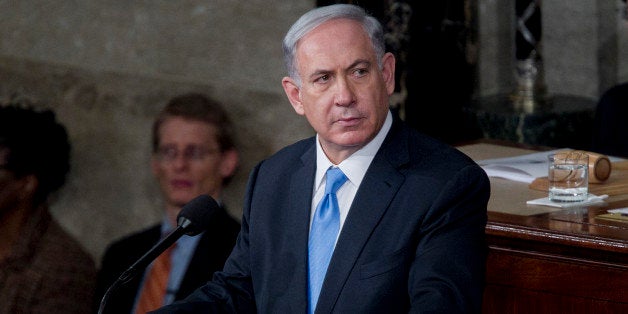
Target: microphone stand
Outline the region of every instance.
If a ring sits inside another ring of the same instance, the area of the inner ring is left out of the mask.
[[[179,225],[176,229],[160,241],[147,252],[124,272],[117,279],[107,290],[103,296],[100,303],[98,314],[102,314],[109,298],[112,292],[116,290],[120,286],[126,283],[136,276],[138,272],[146,267],[156,258],[179,239],[183,235],[187,232],[185,226]]]

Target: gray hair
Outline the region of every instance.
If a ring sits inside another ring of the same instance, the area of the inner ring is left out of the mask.
[[[378,64],[381,69],[382,61],[385,51],[385,46],[383,30],[382,26],[377,19],[369,15],[359,6],[347,4],[335,4],[314,9],[301,16],[292,26],[284,37],[283,42],[284,61],[289,76],[296,81],[300,87],[301,82],[296,63],[296,48],[298,41],[315,28],[328,21],[335,19],[350,19],[361,23],[368,35],[376,55]]]

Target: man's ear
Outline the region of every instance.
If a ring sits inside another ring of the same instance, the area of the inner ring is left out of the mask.
[[[301,100],[300,89],[298,85],[292,78],[288,77],[284,77],[282,80],[282,85],[287,97],[297,114],[304,115],[304,111],[303,106]]]
[[[223,179],[232,176],[236,170],[238,166],[239,162],[239,155],[237,151],[233,149],[227,150],[222,153],[220,164],[220,173]]]
[[[25,199],[29,199],[33,197],[37,190],[38,189],[39,181],[35,175],[34,174],[30,174],[22,177],[18,179],[20,183],[20,188],[19,188],[22,193],[21,194]]]
[[[28,175],[23,178],[26,180],[26,184],[24,185],[25,189],[29,192],[35,193],[36,189],[37,190],[39,183],[39,182],[36,176],[34,175]]]
[[[388,95],[393,95],[395,88],[395,56],[391,53],[386,53],[382,59],[382,73]]]

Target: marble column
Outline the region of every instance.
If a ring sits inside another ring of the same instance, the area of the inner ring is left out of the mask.
[[[516,0],[515,6],[516,16],[515,53],[516,58],[515,71],[515,76],[517,84],[516,89],[512,95],[514,109],[526,113],[531,113],[537,111],[545,105],[546,91],[546,87],[544,81],[543,61],[541,51],[542,26],[540,0]]]

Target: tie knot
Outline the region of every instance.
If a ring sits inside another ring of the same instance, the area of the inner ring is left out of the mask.
[[[332,168],[327,169],[326,176],[326,183],[325,194],[329,194],[331,193],[335,194],[338,189],[343,185],[347,178],[343,172],[338,168]]]

